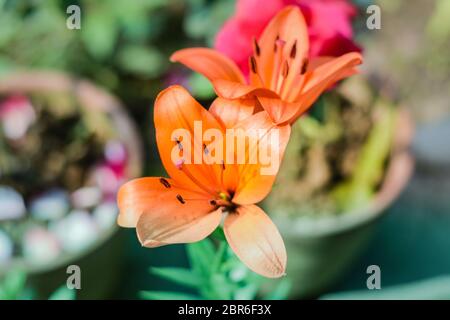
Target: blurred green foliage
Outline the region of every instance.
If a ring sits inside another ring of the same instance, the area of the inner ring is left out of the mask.
[[[427,29],[427,33],[431,36],[432,39],[440,43],[444,42],[448,42],[450,35],[450,19],[447,17],[450,17],[450,1],[444,0],[438,0],[435,5],[434,11],[428,23]]]
[[[104,0],[100,1],[84,0],[71,1],[49,0],[0,0],[0,74],[16,69],[27,68],[47,68],[67,70],[78,75],[90,77],[109,87],[113,88],[119,85],[122,74],[145,79],[153,79],[161,76],[168,70],[169,64],[168,58],[171,53],[189,43],[197,41],[200,45],[205,41],[211,42],[214,35],[225,19],[232,13],[233,0],[214,1],[200,0],[139,0],[135,1],[121,0]],[[66,12],[68,5],[79,5],[81,9],[81,29],[69,30],[66,25],[66,19],[71,15]]]
[[[265,279],[247,269],[234,254],[228,245],[225,239],[221,228],[217,228],[211,239],[206,239],[196,243],[188,244],[186,247],[191,268],[176,268],[172,267],[156,268],[151,268],[150,272],[189,290],[191,292],[171,291],[144,291],[140,293],[142,299],[154,299],[158,300],[171,299],[179,300],[220,299],[250,300],[256,298],[259,290]],[[264,299],[285,299],[289,292],[291,283],[285,277]]]
[[[386,160],[390,152],[395,129],[396,111],[393,105],[387,101],[380,98],[375,103],[373,107],[377,118],[369,134],[365,143],[362,147],[353,172],[350,178],[333,189],[333,195],[340,211],[350,211],[362,207],[370,201],[376,192],[376,188],[382,180],[384,175]]]
[[[152,105],[157,93],[172,83],[186,86],[194,95],[208,103],[213,96],[213,91],[209,82],[178,64],[171,64],[168,57],[176,50],[192,46],[205,46],[212,43],[214,35],[228,16],[233,13],[234,0],[42,0],[0,0],[0,76],[19,70],[40,69],[54,69],[63,71],[75,76],[89,79],[95,83],[106,88],[122,100],[131,116],[135,119],[144,138],[147,159],[145,173],[157,171],[160,163],[155,145],[151,117]],[[65,13],[70,5],[78,5],[81,10],[81,29],[68,30],[66,23],[71,14]]]
[[[34,291],[31,287],[27,286],[27,275],[24,271],[17,269],[13,269],[4,276],[3,279],[0,279],[0,300],[29,300],[34,299],[35,295]],[[65,285],[63,285],[54,292],[47,298],[50,300],[75,300],[76,296],[75,291],[70,289]]]
[[[368,203],[377,192],[385,174],[395,130],[396,106],[388,97],[374,89],[364,76],[354,76],[342,83],[333,91],[322,96],[311,109],[310,113],[304,116],[293,126],[289,143],[285,152],[284,159],[271,194],[264,201],[265,209],[273,214],[300,216],[330,216],[347,213]]]

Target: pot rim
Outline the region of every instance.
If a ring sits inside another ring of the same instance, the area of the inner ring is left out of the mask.
[[[109,114],[119,140],[125,142],[128,150],[128,159],[126,169],[126,176],[131,179],[140,176],[143,166],[142,142],[135,124],[125,111],[124,106],[118,99],[106,90],[86,80],[75,77],[63,72],[47,70],[38,70],[34,71],[28,71],[8,73],[0,77],[0,94],[9,93],[54,92],[66,92],[76,96],[82,108],[93,110]],[[42,264],[28,264],[24,258],[14,258],[6,265],[0,269],[0,274],[9,270],[19,268],[30,274],[49,272],[62,267],[67,266],[85,256],[89,255],[107,242],[120,229],[116,224],[109,229],[102,231],[97,240],[81,251],[73,253],[64,253],[51,262]]]
[[[319,219],[305,219],[279,216],[273,217],[275,223],[282,230],[283,237],[290,238],[317,238],[331,236],[349,231],[363,225],[367,224],[381,216],[386,210],[400,195],[405,188],[414,171],[414,159],[410,151],[410,148],[414,133],[414,124],[410,112],[404,107],[399,107],[397,112],[396,121],[396,129],[393,139],[389,161],[384,179],[379,190],[371,201],[364,206],[343,214]],[[307,226],[303,226],[306,222]]]

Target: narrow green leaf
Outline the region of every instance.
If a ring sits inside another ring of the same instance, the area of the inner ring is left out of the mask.
[[[218,226],[210,236],[211,238],[216,239],[220,241],[226,241],[226,238],[222,227]]]
[[[186,246],[189,259],[191,265],[197,274],[206,275],[210,274],[211,263],[214,259],[215,253],[214,247],[210,239],[206,239],[199,242],[189,244]]]
[[[222,274],[214,274],[211,278],[211,286],[214,290],[216,296],[215,299],[223,299],[228,300],[232,299],[232,294],[235,288],[234,287],[235,283],[231,282],[226,275]]]
[[[8,299],[18,299],[25,287],[27,277],[26,273],[20,270],[13,270],[8,272],[1,286],[3,288],[4,294]]]
[[[351,210],[365,205],[372,197],[376,187],[383,177],[386,159],[388,158],[391,147],[392,139],[395,127],[395,122],[397,114],[392,105],[380,98],[375,104],[374,109],[377,119],[360,153],[351,178],[334,188],[332,193],[341,211]]]
[[[188,269],[182,268],[161,268],[151,267],[150,272],[163,278],[176,283],[189,287],[194,288],[198,288],[202,283],[202,279],[197,274],[192,271]]]
[[[151,300],[199,300],[200,298],[196,296],[189,294],[176,292],[160,291],[142,291],[138,294],[142,299]]]
[[[76,291],[72,289],[69,289],[67,286],[63,285],[50,295],[49,300],[75,300],[76,298]]]
[[[250,283],[245,286],[240,288],[235,292],[234,297],[235,300],[254,300],[258,291],[259,287],[260,287],[258,283]]]
[[[221,264],[227,247],[227,243],[226,240],[221,240],[223,241],[220,241],[218,250],[211,265],[211,272],[215,272],[218,270],[219,270]]]
[[[273,291],[268,294],[265,298],[265,299],[270,300],[280,300],[287,299],[288,296],[292,285],[291,281],[287,278],[284,278],[280,280],[280,281]]]

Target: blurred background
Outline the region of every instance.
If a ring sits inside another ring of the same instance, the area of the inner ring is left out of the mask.
[[[197,46],[214,46],[216,35],[235,10],[235,0],[78,0],[0,0],[0,298],[49,298],[65,283],[67,265],[74,264],[81,266],[83,287],[76,298],[139,298],[142,290],[185,290],[149,272],[150,267],[186,267],[190,263],[183,244],[149,250],[141,247],[133,230],[117,229],[116,224],[115,192],[123,182],[134,177],[164,174],[156,148],[151,108],[157,93],[170,84],[185,85],[206,107],[215,95],[207,80],[179,65],[171,64],[168,58],[176,49]],[[349,1],[356,13],[352,14],[353,40],[362,50],[365,59],[362,75],[345,81],[319,101],[311,114],[296,127],[279,181],[264,205],[273,215],[286,239],[292,272],[290,298],[450,298],[450,142],[450,0],[357,0]],[[380,266],[382,290],[366,290],[367,268],[370,264]],[[367,7],[373,3],[381,7],[381,29],[367,30]],[[81,7],[81,29],[66,28],[67,9],[71,4]],[[410,161],[394,163],[397,155],[405,153],[415,158],[414,172],[409,172]]]

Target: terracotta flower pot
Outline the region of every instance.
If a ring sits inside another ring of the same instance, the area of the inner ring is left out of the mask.
[[[91,299],[108,298],[120,277],[120,273],[123,248],[122,234],[116,225],[103,232],[94,243],[81,252],[77,253],[65,253],[55,260],[41,266],[34,266],[27,264],[22,258],[16,258],[8,268],[21,268],[27,272],[30,285],[36,290],[37,298],[45,298],[58,287],[65,284],[69,275],[66,272],[68,266],[74,264],[81,267],[81,289],[77,294],[77,298],[87,298]],[[63,93],[74,96],[78,101],[80,106],[92,112],[106,113],[116,131],[117,137],[127,147],[128,157],[125,172],[126,179],[140,176],[142,169],[142,154],[141,139],[132,121],[126,113],[120,102],[111,94],[87,81],[75,79],[66,74],[46,71],[38,71],[9,74],[0,79],[0,94],[13,94],[50,93],[54,92]]]
[[[325,218],[311,219],[308,224],[282,215],[275,215],[273,218],[284,238],[288,253],[287,277],[292,281],[291,298],[313,298],[323,293],[333,285],[344,273],[358,254],[365,246],[370,238],[376,222],[382,215],[386,209],[401,193],[413,172],[414,162],[409,150],[409,146],[413,135],[413,124],[408,112],[403,110],[399,110],[391,154],[381,187],[371,202],[366,206],[352,212],[348,212]]]

